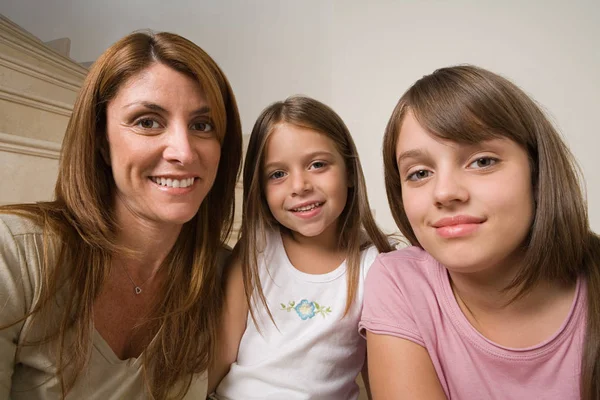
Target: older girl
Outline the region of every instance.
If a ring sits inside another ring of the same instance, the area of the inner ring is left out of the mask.
[[[441,69],[417,81],[401,98],[387,126],[384,142],[385,179],[389,202],[397,225],[413,246],[378,257],[368,277],[361,326],[366,331],[372,391],[375,399],[409,398],[414,399],[600,399],[600,339],[600,239],[589,228],[585,204],[571,155],[555,129],[533,100],[511,82],[487,70],[467,65]]]

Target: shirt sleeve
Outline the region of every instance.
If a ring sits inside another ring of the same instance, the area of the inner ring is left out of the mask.
[[[359,332],[366,337],[366,330],[376,334],[393,336],[409,340],[424,347],[426,347],[414,317],[413,306],[407,300],[402,279],[409,279],[410,273],[410,268],[405,268],[401,265],[394,265],[396,261],[402,261],[402,259],[392,259],[389,266],[385,259],[381,254],[374,262],[367,276],[365,284],[365,294],[362,315],[359,325]]]
[[[26,302],[24,300],[23,270],[26,266],[12,233],[4,221],[0,218],[0,399],[8,399],[11,391],[11,384],[14,367],[17,345],[23,322],[15,323],[26,314],[27,310]]]

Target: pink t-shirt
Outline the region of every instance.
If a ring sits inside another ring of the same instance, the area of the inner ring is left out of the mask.
[[[464,400],[477,399],[511,399],[560,400],[579,399],[581,363],[585,331],[586,305],[586,285],[578,280],[573,304],[566,319],[561,327],[552,337],[540,344],[529,348],[515,349],[500,346],[487,339],[472,327],[460,309],[452,292],[446,269],[427,253],[418,247],[411,247],[379,255],[371,268],[366,281],[363,311],[359,329],[363,335],[365,329],[376,334],[389,335],[406,339],[425,347],[430,355],[438,377],[448,399]]]

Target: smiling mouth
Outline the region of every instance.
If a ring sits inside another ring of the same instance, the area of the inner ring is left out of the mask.
[[[305,212],[313,210],[319,207],[324,203],[321,202],[317,202],[310,204],[300,207],[292,209],[290,209],[290,211],[295,212]]]
[[[162,187],[179,188],[186,188],[192,186],[196,178],[176,179],[168,178],[154,177],[150,177],[150,180]]]

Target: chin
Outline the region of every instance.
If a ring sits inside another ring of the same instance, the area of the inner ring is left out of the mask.
[[[163,217],[163,221],[168,223],[182,225],[188,222],[193,219],[196,214],[196,212],[192,213],[185,213],[173,215],[165,216]]]
[[[315,228],[302,229],[296,230],[296,232],[305,237],[316,237],[322,234],[325,230],[325,229],[319,227],[315,227]]]

